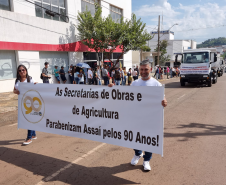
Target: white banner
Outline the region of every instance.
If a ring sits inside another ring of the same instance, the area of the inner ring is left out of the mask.
[[[164,110],[161,102],[164,97],[164,87],[132,87],[115,86],[111,88],[106,86],[101,86],[58,84],[39,84],[19,83],[20,94],[18,100],[18,128],[28,129],[38,131],[62,135],[75,137],[117,145],[134,149],[138,149],[163,155],[163,122]]]
[[[181,75],[190,74],[209,74],[209,64],[207,63],[191,64],[183,64],[182,62],[180,69],[180,73]]]

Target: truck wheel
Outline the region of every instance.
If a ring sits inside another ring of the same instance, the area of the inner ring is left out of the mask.
[[[208,87],[211,87],[212,85],[212,81],[211,78],[209,82],[208,80]]]
[[[181,86],[185,86],[185,82],[184,81],[180,81],[181,85]]]

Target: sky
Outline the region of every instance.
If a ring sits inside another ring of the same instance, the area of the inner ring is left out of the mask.
[[[132,0],[132,11],[136,14],[137,18],[141,18],[142,22],[146,23],[146,28],[149,32],[153,31],[157,31],[158,20],[158,16],[161,15],[161,26],[163,26],[163,30],[168,30],[171,26],[174,27],[170,30],[175,33],[175,39],[194,40],[199,44],[208,39],[216,38],[221,37],[226,37],[226,0],[176,0]],[[163,15],[163,24],[162,23],[162,13]],[[173,25],[177,23],[179,25],[173,26]],[[209,28],[213,26],[215,28]]]

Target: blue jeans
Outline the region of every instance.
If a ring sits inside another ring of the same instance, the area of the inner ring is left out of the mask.
[[[78,77],[75,77],[74,80],[76,83],[77,84],[79,84],[79,80],[80,81]]]
[[[124,76],[123,84],[125,87],[126,83],[127,76]]]
[[[101,83],[101,79],[97,79],[98,83],[98,85],[103,85]]]
[[[60,82],[60,77],[58,76],[56,76],[57,81]]]
[[[36,134],[34,130],[28,130],[27,138],[28,140],[32,138],[32,136],[36,136]]]
[[[49,80],[43,80],[43,83],[49,83]]]
[[[73,84],[74,78],[73,76],[70,76],[70,80],[71,84]]]
[[[115,84],[118,85],[120,85],[121,80],[115,80]]]
[[[104,81],[104,85],[108,85],[108,77],[107,76],[103,76]]]
[[[145,152],[145,155],[143,155],[144,161],[150,161],[150,160],[152,157],[152,153],[148,152]],[[142,154],[142,150],[138,150],[134,149],[136,157],[137,156],[138,156]]]

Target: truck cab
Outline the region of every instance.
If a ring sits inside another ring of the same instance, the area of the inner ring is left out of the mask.
[[[217,60],[218,61],[217,57],[216,50],[215,48],[208,48],[206,49],[202,49],[186,50],[182,53],[176,55],[176,59],[175,62],[178,62],[178,57],[180,56],[181,57],[180,76],[180,80],[181,86],[185,86],[186,82],[189,83],[193,83],[206,84],[210,87],[215,83],[217,82],[217,72],[220,68],[220,62],[218,66]]]

